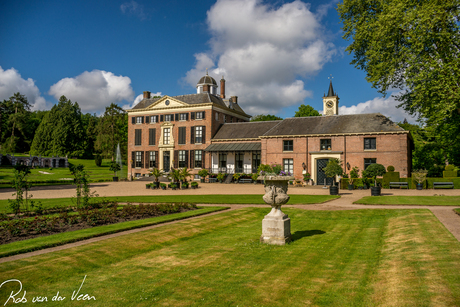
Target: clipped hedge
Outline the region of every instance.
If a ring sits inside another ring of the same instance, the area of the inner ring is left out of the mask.
[[[454,182],[454,189],[460,189],[460,177],[441,178],[435,177],[429,177],[423,184],[423,189],[433,189],[433,182]],[[416,189],[416,182],[410,177],[408,178],[399,178],[399,180],[390,181],[392,182],[408,182],[409,189]],[[348,189],[348,178],[342,178],[340,184],[340,189]],[[383,178],[377,178],[377,182],[381,183],[383,188],[389,188],[390,185],[386,186]],[[355,179],[354,182],[355,189],[357,189],[357,185],[362,183],[362,178],[359,179]],[[371,185],[373,187],[373,181]]]
[[[443,171],[443,178],[456,177],[457,177],[458,173],[458,172],[454,170],[452,171]]]
[[[389,183],[392,182],[399,182],[400,178],[400,173],[398,172],[389,171],[383,175],[383,188],[389,188]],[[390,168],[389,166],[388,168]]]

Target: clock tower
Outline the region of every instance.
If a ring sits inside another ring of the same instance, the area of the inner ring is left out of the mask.
[[[323,96],[323,116],[336,115],[338,115],[338,110],[339,98],[335,92],[334,92],[332,84],[332,81],[330,81],[329,90],[328,89],[328,94]]]

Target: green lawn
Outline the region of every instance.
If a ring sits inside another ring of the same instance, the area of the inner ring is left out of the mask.
[[[354,202],[355,204],[378,205],[419,205],[442,206],[460,206],[460,196],[381,196],[377,197],[373,196],[367,196],[369,197],[364,197]]]
[[[122,202],[141,203],[166,203],[187,202],[201,204],[265,204],[262,198],[263,195],[163,195],[161,196],[134,196],[112,197],[98,197],[93,199],[98,200],[105,200]],[[339,198],[339,196],[323,195],[292,195],[288,204],[311,204],[322,203],[334,199]],[[34,198],[34,200],[38,200],[42,202],[45,208],[56,207],[61,207],[76,206],[71,198],[41,199]],[[8,206],[8,200],[0,200],[0,213],[8,213],[12,212]]]
[[[71,232],[67,232],[41,237],[0,245],[0,258],[8,256],[47,248],[66,244],[104,235],[115,233],[132,229],[139,228],[187,218],[227,209],[229,207],[207,207],[196,210],[173,214],[150,218],[119,223],[88,228]]]
[[[89,176],[90,181],[108,180],[112,180],[113,174],[109,169],[110,159],[104,159],[101,167],[96,166],[94,160],[73,159],[69,159],[68,162],[75,164],[83,164]],[[42,168],[38,169],[32,169],[30,175],[26,178],[31,181],[59,180],[63,178],[73,178],[68,168],[52,168],[51,170],[48,168]],[[14,168],[11,166],[0,166],[0,184],[3,182],[9,182],[14,179]],[[118,173],[120,178],[127,178],[127,166],[124,166],[122,171]],[[52,174],[46,174],[40,173],[40,171],[50,173]]]
[[[285,246],[260,245],[261,221],[268,209],[246,208],[192,220],[185,220],[174,224],[30,258],[0,264],[1,280],[16,279],[21,280],[29,305],[34,296],[47,296],[49,306],[236,306],[460,306],[460,244],[428,210],[364,210],[342,211],[307,211],[291,208],[283,210],[290,218],[294,242]],[[0,288],[0,303],[4,303],[11,292],[20,290],[18,284],[11,282]],[[72,291],[78,291],[86,275],[85,281],[79,293],[95,297],[91,302],[71,301]],[[50,302],[57,292],[66,299],[62,302]]]

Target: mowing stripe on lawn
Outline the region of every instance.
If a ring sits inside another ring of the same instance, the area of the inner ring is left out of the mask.
[[[460,196],[381,196],[377,197],[373,196],[368,196],[360,199],[354,202],[354,204],[375,205],[410,205],[433,206],[460,206]]]

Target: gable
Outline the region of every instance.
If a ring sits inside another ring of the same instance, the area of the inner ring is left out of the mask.
[[[171,97],[166,95],[161,98],[147,107],[148,110],[152,110],[169,108],[173,108],[187,106],[187,104]]]

